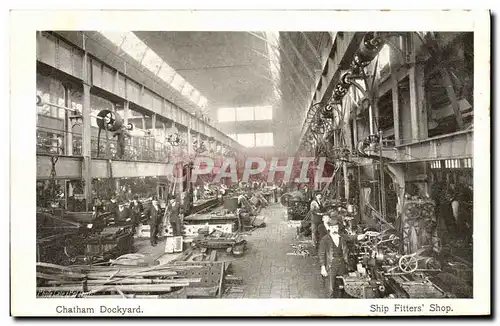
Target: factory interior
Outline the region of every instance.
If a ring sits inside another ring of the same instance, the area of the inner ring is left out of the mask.
[[[473,298],[473,127],[474,33],[466,32],[293,32],[41,31],[37,32],[36,77],[36,203],[36,297],[71,298],[220,298],[227,299],[252,298]]]

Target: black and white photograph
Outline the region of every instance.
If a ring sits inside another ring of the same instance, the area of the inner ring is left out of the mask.
[[[11,52],[12,65],[27,64],[12,82],[11,127],[22,138],[14,140],[25,150],[11,154],[11,205],[20,205],[11,210],[11,315],[75,317],[110,316],[278,315],[285,316],[483,315],[490,313],[490,199],[489,156],[490,82],[489,13],[485,11],[337,13],[331,12],[304,12],[315,25],[293,24],[299,12],[235,13],[242,25],[222,11],[217,24],[215,13],[161,12],[136,14],[98,13],[94,22],[87,16],[65,28],[59,21],[51,29],[46,22],[62,13],[47,12],[20,30],[33,41],[26,54],[15,58]],[[277,23],[263,23],[255,17],[277,14]],[[33,15],[18,11],[17,26]],[[413,26],[405,17],[429,18]],[[365,21],[369,14],[380,16],[375,25]],[[331,15],[332,27],[318,21]],[[388,25],[392,18],[407,24]],[[182,15],[199,15],[197,19],[182,19]],[[246,305],[246,298],[263,300]],[[116,26],[101,19],[107,14]],[[169,22],[159,22],[162,13]],[[364,22],[356,29],[355,19]]]

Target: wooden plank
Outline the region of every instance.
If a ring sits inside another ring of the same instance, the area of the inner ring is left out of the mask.
[[[233,275],[226,275],[224,279],[225,282],[231,284],[241,284],[243,283],[243,279],[240,277]]]
[[[217,294],[218,286],[213,286],[215,287],[206,287],[204,288],[200,287],[196,288],[192,288],[190,287],[186,288],[187,296],[190,297],[215,297]]]
[[[219,283],[218,290],[218,297],[221,298],[223,293],[222,292],[224,279],[225,271],[225,264],[223,261],[221,264],[221,271]]]
[[[211,261],[216,261],[217,259],[217,250],[215,249],[214,248],[211,252],[208,260]]]
[[[181,283],[173,285],[153,284],[129,285],[87,285],[87,291],[114,291],[119,290],[125,292],[166,292],[171,291],[172,286],[177,287],[189,286],[189,283]],[[47,287],[37,287],[37,292],[46,292],[44,293],[67,291],[83,291],[83,285],[76,286],[70,285],[69,286]]]
[[[177,286],[177,284],[193,283],[197,283],[201,282],[201,278],[190,278],[168,279],[151,279],[129,278],[119,278],[121,279],[101,280],[88,280],[86,284],[94,285],[101,284],[101,285],[118,283],[123,285],[130,284],[155,284]],[[81,286],[82,281],[68,280],[54,280],[52,281],[48,281],[47,284],[52,285],[75,285],[77,284]]]

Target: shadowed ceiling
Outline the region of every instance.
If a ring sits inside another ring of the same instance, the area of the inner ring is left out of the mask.
[[[246,32],[133,32],[151,48],[174,69],[207,98],[211,108],[245,106],[269,104],[273,89],[269,67],[269,60],[260,54],[267,54],[265,42]]]
[[[277,146],[293,147],[293,139],[298,138],[305,114],[312,97],[312,92],[316,87],[322,72],[321,54],[325,43],[329,41],[330,33],[322,32],[282,32],[276,34],[278,43],[271,43],[264,32],[183,32],[142,31],[134,33],[159,56],[204,96],[208,99],[209,116],[216,121],[216,109],[222,107],[240,107],[264,105],[272,105],[275,109],[275,120],[280,123],[281,135],[276,135]]]

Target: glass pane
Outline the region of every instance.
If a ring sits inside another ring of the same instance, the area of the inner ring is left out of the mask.
[[[161,68],[158,74],[158,76],[166,82],[169,83],[171,82],[173,78],[176,73],[174,69],[171,68],[168,64],[164,63]]]
[[[241,107],[236,109],[236,115],[237,121],[245,121],[254,120],[253,108],[251,107]]]
[[[65,110],[61,108],[58,108],[58,118],[64,118],[65,116]],[[65,102],[64,98],[58,98],[57,104],[60,106],[65,106]]]
[[[201,94],[195,89],[193,87],[193,90],[190,96],[191,101],[194,103],[198,103],[198,102],[200,99]]]
[[[219,108],[218,111],[218,121],[221,122],[226,122],[235,121],[235,109],[233,108]]]
[[[124,51],[133,58],[138,61],[141,61],[147,49],[147,46],[139,39],[132,33],[129,33],[125,39],[125,40],[122,46],[122,50]]]
[[[238,136],[235,134],[228,134],[227,136],[233,139],[234,140],[238,139],[236,137]]]
[[[198,102],[198,106],[202,108],[205,108],[207,106],[208,102],[208,101],[205,97],[200,94],[200,97]],[[230,120],[233,121],[235,120]]]
[[[117,46],[120,46],[122,43],[124,38],[127,36],[128,32],[124,32],[108,31],[101,31],[100,33],[110,41]]]
[[[163,61],[153,50],[149,49],[148,49],[146,53],[142,62],[142,65],[152,72],[156,74],[160,68],[163,62]]]
[[[258,133],[256,134],[255,135],[255,146],[258,147],[268,147],[273,146],[273,133]]]
[[[385,67],[390,63],[390,58],[391,50],[390,48],[387,44],[383,46],[379,53],[377,73],[380,75],[381,70]]]
[[[183,86],[181,94],[184,96],[189,98],[189,97],[193,90],[193,87],[188,83],[186,83],[184,87]]]
[[[255,147],[255,134],[238,134],[237,137],[237,141],[242,145],[246,147]]]
[[[255,120],[271,120],[272,118],[272,107],[270,106],[258,106],[260,107],[255,107]]]
[[[178,91],[180,91],[185,82],[183,78],[179,74],[175,74],[174,78],[171,83],[171,86]]]

